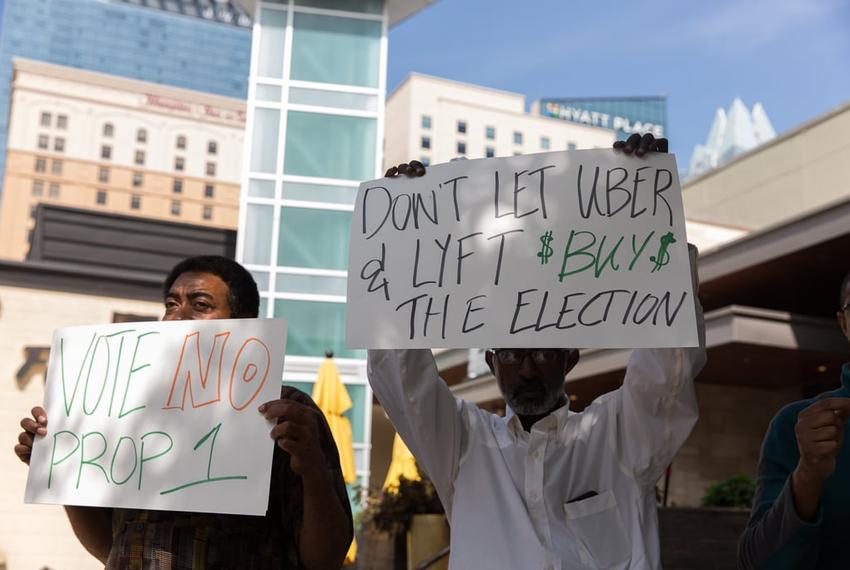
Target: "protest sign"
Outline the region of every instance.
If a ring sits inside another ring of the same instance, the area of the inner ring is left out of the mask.
[[[543,153],[509,158],[460,161],[430,167],[422,178],[385,178],[361,184],[352,220],[347,299],[347,345],[352,348],[479,347],[661,347],[698,345],[696,319],[681,195],[674,156],[663,153],[639,158],[611,150]]]
[[[266,514],[274,443],[269,434],[274,425],[257,412],[260,404],[280,397],[286,330],[284,319],[237,319],[131,323],[66,328],[55,331],[49,359],[44,407],[48,416],[47,436],[35,438],[25,496],[26,502],[259,515]]]

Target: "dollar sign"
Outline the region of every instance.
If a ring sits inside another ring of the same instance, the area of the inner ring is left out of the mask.
[[[672,232],[669,232],[660,238],[660,244],[658,252],[656,255],[649,258],[655,265],[651,271],[652,272],[659,270],[668,264],[670,260],[668,249],[671,244],[676,243],[676,240]]]
[[[549,245],[553,238],[552,236],[552,232],[551,230],[544,233],[540,238],[542,245],[542,249],[536,254],[541,260],[541,264],[547,264],[550,257],[553,255],[554,251]]]

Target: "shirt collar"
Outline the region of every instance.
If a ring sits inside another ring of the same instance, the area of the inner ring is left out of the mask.
[[[570,400],[567,398],[566,404],[535,423],[532,429],[536,428],[540,431],[548,431],[555,427],[560,431],[564,427],[566,420],[571,413],[570,408]],[[506,405],[505,421],[510,430],[516,435],[525,432],[519,418],[510,406]]]

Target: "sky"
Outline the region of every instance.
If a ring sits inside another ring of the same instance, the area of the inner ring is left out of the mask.
[[[525,94],[528,102],[543,97],[666,95],[668,99],[668,136],[681,168],[686,167],[695,144],[704,142],[717,107],[728,108],[736,96],[749,107],[761,101],[778,134],[850,100],[850,3],[846,0],[715,0],[711,2],[660,0],[649,2],[570,0],[438,0],[435,4],[394,27],[389,33],[388,94],[412,71]]]

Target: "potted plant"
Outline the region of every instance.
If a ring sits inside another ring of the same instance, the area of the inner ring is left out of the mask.
[[[430,480],[423,476],[419,481],[401,477],[397,488],[381,491],[370,496],[360,518],[361,532],[364,538],[363,554],[360,560],[361,569],[379,568],[384,569],[411,570],[421,561],[428,558],[448,545],[448,529],[443,508]],[[392,562],[388,562],[388,552],[392,552]],[[435,570],[446,566],[434,565]]]

